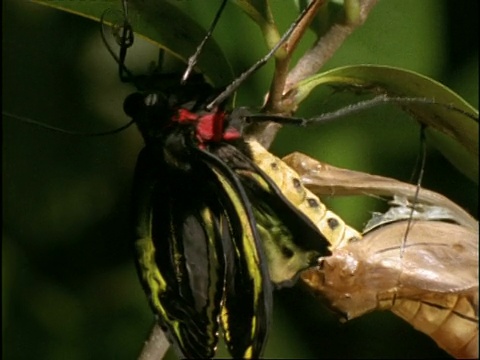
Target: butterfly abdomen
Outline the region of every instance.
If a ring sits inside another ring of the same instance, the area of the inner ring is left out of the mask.
[[[331,248],[337,247],[339,243],[356,241],[358,239],[362,239],[360,233],[346,224],[339,216],[326,208],[319,198],[305,187],[300,180],[300,176],[291,168],[280,159],[269,152],[256,141],[250,139],[248,143],[252,152],[254,161],[269,177],[281,190],[283,196],[318,228],[322,235],[329,243]]]

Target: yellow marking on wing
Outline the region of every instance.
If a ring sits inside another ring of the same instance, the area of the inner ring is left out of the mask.
[[[301,183],[299,175],[279,158],[273,155],[257,142],[249,139],[248,143],[251,148],[254,162],[266,173],[282,192],[286,199],[292,203],[295,207],[311,220],[330,243],[332,249],[343,246],[350,241],[361,239],[361,234],[349,226],[337,215],[327,209],[317,196],[310,191]],[[336,226],[332,227],[334,221]]]

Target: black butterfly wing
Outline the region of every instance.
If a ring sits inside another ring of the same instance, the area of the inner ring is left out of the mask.
[[[217,184],[223,194],[219,193],[228,223],[233,251],[225,251],[226,273],[225,291],[221,316],[221,322],[227,347],[234,358],[257,358],[262,354],[270,321],[272,308],[272,289],[269,277],[267,263],[261,243],[252,209],[245,191],[238,178],[232,170],[228,168],[224,162],[215,156],[202,150],[197,150],[197,154],[210,167],[217,178]]]
[[[198,182],[207,180],[202,173],[196,172],[186,175],[164,164],[159,167],[159,162],[154,160],[148,149],[144,149],[139,156],[134,180],[135,240],[138,271],[144,288],[149,298],[151,306],[179,355],[188,358],[208,358],[213,357],[218,338],[218,320],[223,292],[225,272],[222,226],[223,216],[219,201],[209,188],[197,188]]]
[[[244,191],[234,174],[217,158],[200,150],[191,149],[196,154],[191,160],[192,168],[188,174],[154,160],[148,150],[144,149],[138,159],[134,186],[135,192],[137,265],[140,277],[155,313],[180,356],[191,358],[208,358],[213,356],[218,338],[219,315],[229,352],[235,357],[259,357],[263,349],[271,314],[272,291],[252,212]]]
[[[241,147],[225,144],[212,149],[215,154],[223,159],[227,159],[228,165],[235,173],[244,188],[252,206],[258,229],[262,237],[262,242],[268,261],[271,280],[278,286],[290,286],[300,271],[316,264],[318,257],[330,254],[328,248],[330,244],[314,223],[284,195],[284,191],[290,191],[290,189],[283,190],[258,166],[251,159],[247,154],[252,150],[246,142],[242,146],[247,148],[240,152]],[[309,199],[312,203],[318,201],[318,199]]]

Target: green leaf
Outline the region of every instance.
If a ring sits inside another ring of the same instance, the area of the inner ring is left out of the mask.
[[[236,0],[235,3],[238,6],[249,16],[262,28],[266,26],[272,25],[274,22],[270,7],[268,1],[262,0]]]
[[[385,94],[390,97],[425,98],[436,103],[427,103],[413,102],[406,104],[402,103],[401,106],[414,116],[418,121],[427,126],[426,133],[429,140],[460,171],[474,181],[478,182],[478,154],[479,150],[478,139],[478,111],[458,95],[447,87],[432,79],[414,72],[392,67],[372,65],[359,65],[338,68],[316,75],[299,83],[295,89],[294,101],[297,105],[306,98],[314,88],[320,85],[334,85],[357,92],[365,91],[377,94]]]
[[[184,61],[193,54],[207,32],[192,19],[172,4],[164,0],[128,0],[128,16],[135,32],[156,44],[174,56]],[[106,24],[110,25],[122,21],[123,11],[119,0],[102,0],[96,1],[74,0],[67,1],[61,0],[34,0],[34,2],[91,19],[100,22],[103,15]],[[234,77],[229,63],[218,45],[211,38],[207,43],[199,59],[197,66],[200,72],[204,74],[214,86],[218,87],[229,83]]]

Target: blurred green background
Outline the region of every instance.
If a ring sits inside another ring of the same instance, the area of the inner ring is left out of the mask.
[[[129,199],[133,168],[143,140],[134,128],[114,136],[92,138],[70,136],[51,132],[3,117],[3,221],[2,268],[3,357],[10,359],[135,359],[152,323],[152,316],[134,270],[129,237]],[[67,129],[81,131],[103,131],[123,124],[128,120],[122,111],[123,98],[133,90],[118,80],[115,64],[101,43],[98,23],[24,1],[6,0],[2,2],[3,56],[3,110]],[[400,66],[433,77],[449,86],[478,108],[478,2],[474,0],[389,0],[379,2],[364,26],[351,36],[325,69],[356,63],[371,63]],[[326,358],[448,358],[431,340],[388,312],[374,313],[343,325],[313,297],[298,287],[279,291],[275,295],[275,316],[266,353],[266,357]],[[338,166],[409,180],[418,150],[418,126],[389,109],[378,108],[361,115],[361,119],[345,119],[308,131],[292,128],[283,128],[272,149],[278,155],[302,151]],[[238,8],[230,4],[216,30],[215,37],[238,74],[266,52],[258,30]],[[477,217],[477,187],[462,176],[435,151],[430,149],[424,186],[442,192]],[[329,205],[355,227],[360,228],[373,210],[383,209],[386,203],[369,199],[327,199]],[[267,88],[272,68],[270,63],[240,89],[237,105],[260,106]],[[216,11],[217,1],[179,1],[202,24],[206,27]],[[150,45],[140,43],[130,66],[145,72],[157,53]],[[299,111],[299,115],[316,115],[338,103],[313,96]],[[272,1],[282,29],[294,18],[293,6],[289,1]],[[301,44],[305,50],[313,37]]]

